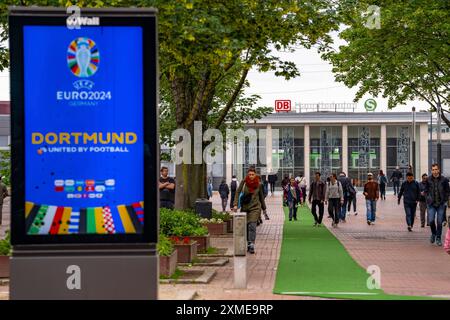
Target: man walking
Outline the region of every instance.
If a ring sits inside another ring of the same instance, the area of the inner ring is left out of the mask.
[[[415,216],[416,212],[417,204],[420,198],[420,187],[418,182],[414,180],[413,172],[408,172],[406,175],[406,181],[402,183],[400,191],[398,195],[398,205],[400,205],[401,199],[403,195],[404,204],[404,208],[406,216],[407,228],[411,232],[414,225]]]
[[[338,179],[341,184],[343,190],[344,200],[343,204],[340,208],[340,221],[346,223],[347,205],[350,199],[350,193],[349,186],[351,185],[351,181],[346,175],[343,171],[339,175],[339,179]]]
[[[439,164],[432,164],[432,176],[428,178],[428,182],[425,191],[427,200],[428,218],[432,234],[430,238],[430,243],[436,243],[440,247],[442,244],[441,238],[442,232],[442,225],[444,221],[445,213],[445,209],[449,195],[449,183],[448,179],[441,175]]]
[[[314,226],[321,226],[324,213],[324,203],[325,199],[326,187],[325,183],[321,180],[321,176],[320,172],[315,172],[315,180],[311,183],[309,191],[308,200],[311,204],[311,209],[315,222]],[[319,216],[317,216],[317,206],[319,210]]]
[[[234,204],[234,201],[237,188],[239,184],[239,182],[237,180],[236,175],[233,175],[232,178],[230,185],[231,197],[230,204],[230,208],[233,208]]]
[[[228,186],[226,183],[225,179],[223,179],[219,187],[219,194],[221,198],[222,202],[222,212],[225,212],[226,210],[228,199],[228,198],[230,191]]]
[[[325,193],[325,203],[328,204],[329,212],[332,216],[333,220],[332,227],[337,227],[339,222],[340,208],[344,202],[344,198],[343,191],[341,183],[337,179],[336,173],[333,173],[330,178],[330,182],[328,186]]]
[[[269,185],[270,183],[270,188],[271,196],[273,196],[275,189],[275,184],[278,178],[276,174],[271,173],[270,175],[269,173],[268,179]]]
[[[175,196],[175,180],[172,178],[168,176],[168,171],[169,172],[167,167],[162,167],[160,171],[161,175],[159,181],[160,203],[160,207],[163,208],[173,209],[174,208]]]
[[[394,195],[396,195],[399,193],[400,181],[403,177],[402,173],[399,169],[399,166],[396,166],[396,168],[393,172],[390,179],[393,183]]]
[[[425,191],[427,186],[428,180],[428,176],[426,173],[422,175],[422,180],[419,184],[420,190],[419,207],[420,211],[421,227],[423,228],[425,227],[425,223],[426,223],[428,227],[429,225],[426,213],[427,210],[426,195]]]
[[[364,189],[363,196],[364,194],[366,200],[367,218],[367,224],[369,225],[373,225],[375,224],[376,214],[376,205],[377,201],[379,198],[379,188],[378,183],[374,181],[372,173],[368,173],[368,182],[364,185]]]
[[[296,178],[296,180],[298,184],[300,189],[301,189],[303,197],[303,204],[306,204],[306,200],[307,194],[306,195],[307,187],[307,180],[305,176],[303,176],[303,173],[299,173],[301,174]]]

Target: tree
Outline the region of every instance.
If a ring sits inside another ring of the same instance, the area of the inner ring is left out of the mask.
[[[398,105],[404,104],[409,100],[419,99],[428,102],[431,111],[435,112],[439,103],[443,108],[440,116],[450,126],[449,118],[445,115],[449,112],[450,62],[450,2],[426,0],[406,1],[387,0],[379,1],[353,1],[349,0],[340,2],[339,14],[347,27],[339,34],[348,44],[339,47],[338,51],[331,50],[322,56],[332,62],[336,80],[344,83],[349,87],[360,86],[354,101],[358,101],[366,93],[376,96],[380,94],[388,100],[388,108],[394,108]],[[368,17],[363,14],[369,6],[374,4],[380,7],[380,16],[381,28],[367,28],[366,24]]]
[[[76,4],[80,6],[115,6],[156,7],[159,11],[158,16],[160,71],[162,105],[161,113],[172,122],[163,122],[162,127],[164,132],[173,127],[186,129],[193,134],[194,121],[202,121],[203,130],[210,128],[224,129],[228,120],[242,125],[242,120],[263,115],[267,110],[254,110],[244,103],[254,103],[256,97],[244,98],[243,93],[249,69],[254,68],[260,71],[275,71],[275,75],[290,79],[300,74],[294,63],[280,59],[274,54],[274,50],[283,49],[287,50],[295,45],[309,48],[316,44],[322,52],[331,41],[328,32],[337,29],[337,22],[329,0],[276,0],[230,0],[226,1],[216,0],[101,0],[79,1],[66,1],[65,5]],[[176,207],[181,208],[192,207],[197,198],[205,195],[206,164],[199,165],[184,163],[177,166],[176,174],[177,178]],[[27,5],[35,4],[44,5],[63,5],[62,1],[21,1]],[[3,11],[3,26],[6,26]]]

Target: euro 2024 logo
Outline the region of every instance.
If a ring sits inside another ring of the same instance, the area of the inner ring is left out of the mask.
[[[79,37],[72,41],[69,46],[67,52],[67,62],[70,70],[76,77],[83,78],[73,83],[74,87],[79,90],[80,88],[92,89],[94,82],[82,79],[84,78],[88,78],[94,75],[98,69],[100,61],[100,54],[95,42],[93,40],[86,37]]]

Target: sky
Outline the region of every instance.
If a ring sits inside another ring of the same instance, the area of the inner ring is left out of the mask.
[[[245,90],[245,94],[257,94],[261,96],[259,103],[260,106],[274,107],[275,100],[291,100],[294,106],[294,102],[301,103],[352,103],[358,88],[347,88],[344,83],[335,82],[331,64],[323,60],[315,48],[307,49],[298,47],[294,53],[286,52],[277,52],[277,56],[295,63],[301,74],[299,77],[287,81],[280,77],[275,77],[274,72],[260,73],[256,70],[250,70],[248,77],[251,86]],[[387,99],[365,95],[358,103],[358,107],[357,111],[361,111],[365,112],[364,103],[367,98],[374,98],[377,103],[377,107],[376,111],[388,111],[387,104]],[[417,111],[429,109],[427,102],[417,100],[408,102],[407,106],[399,106],[392,111],[410,111],[414,105]],[[339,39],[336,32],[332,35],[335,45],[332,47],[336,48],[340,45],[345,44],[343,40]]]

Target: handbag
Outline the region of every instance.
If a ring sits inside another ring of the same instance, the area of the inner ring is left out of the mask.
[[[249,193],[247,194],[243,191],[245,187],[245,185],[244,183],[242,190],[239,195],[238,202],[238,208],[240,208],[244,205],[249,204],[251,200],[252,194]]]
[[[449,255],[450,253],[450,228],[447,229],[446,237],[444,245],[444,249]]]

